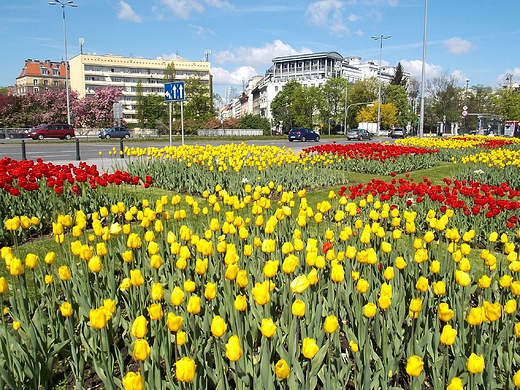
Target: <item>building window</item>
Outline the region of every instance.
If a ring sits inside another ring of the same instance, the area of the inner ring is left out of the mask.
[[[48,80],[44,80],[43,84],[45,85],[43,86],[47,86],[48,84]]]
[[[59,76],[59,69],[54,69],[52,70],[53,76]]]
[[[36,86],[38,85],[38,80],[36,79],[33,80],[33,85]]]
[[[33,93],[39,93],[39,88],[38,87],[34,87],[33,91],[35,92]]]
[[[54,81],[54,86],[58,87],[57,86],[59,85],[59,82],[58,81]]]

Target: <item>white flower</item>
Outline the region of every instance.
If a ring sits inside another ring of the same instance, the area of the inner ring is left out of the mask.
[[[480,170],[475,170],[474,173],[478,173],[479,174],[485,173],[483,170],[479,169]]]
[[[247,178],[243,178],[242,181],[242,183],[244,183],[248,182],[248,179]]]

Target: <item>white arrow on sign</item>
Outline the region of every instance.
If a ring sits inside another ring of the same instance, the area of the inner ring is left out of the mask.
[[[463,112],[462,110],[462,116],[465,116],[463,117],[467,116],[468,112],[469,111],[464,110]]]

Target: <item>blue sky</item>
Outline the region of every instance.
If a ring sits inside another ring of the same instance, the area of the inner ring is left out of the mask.
[[[188,0],[74,0],[77,8],[66,7],[68,59],[80,53],[79,39],[84,38],[84,53],[106,54],[150,58],[185,58],[192,61],[203,60],[205,50],[209,49],[215,92],[224,96],[226,87],[233,86],[240,90],[244,81],[257,74],[263,75],[275,56],[311,52],[336,51],[345,56],[359,56],[364,61],[379,60],[379,42],[370,37],[384,34],[393,36],[383,41],[382,64],[396,65],[400,61],[412,77],[421,78],[425,0]],[[497,88],[505,82],[506,74],[513,74],[513,83],[520,83],[520,0],[429,0],[425,77],[437,77],[443,72],[454,73],[463,87],[469,78],[469,86],[480,84]],[[13,85],[27,58],[60,61],[64,56],[61,6],[50,6],[46,0],[1,0],[0,5],[0,86]]]

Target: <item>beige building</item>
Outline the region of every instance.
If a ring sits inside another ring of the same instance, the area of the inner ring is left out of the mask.
[[[155,94],[163,95],[164,91],[163,79],[165,69],[173,61],[176,73],[175,81],[183,81],[191,77],[200,77],[203,83],[209,83],[212,92],[210,69],[210,62],[200,61],[190,61],[183,59],[166,60],[123,57],[116,55],[99,55],[81,54],[76,56],[69,61],[70,69],[70,83],[71,89],[77,91],[80,97],[93,95],[96,88],[110,86],[123,87],[122,103],[123,107],[123,117],[127,123],[136,123],[136,97],[137,83],[141,80],[144,95]]]
[[[48,60],[43,61],[27,59],[22,70],[16,80],[15,95],[24,95],[32,93],[38,94],[46,91],[47,90],[60,90],[65,88],[65,62],[55,62]]]

